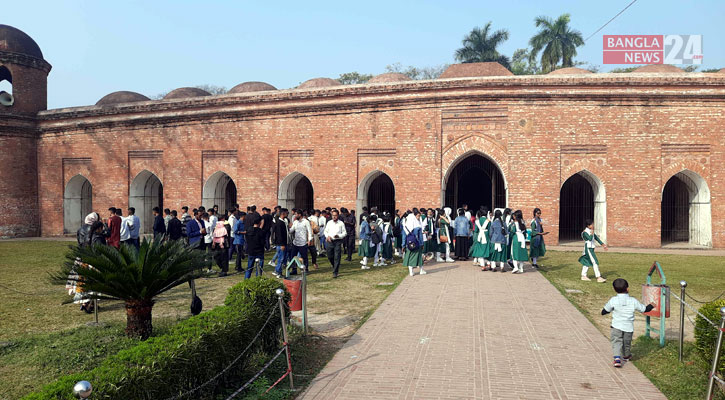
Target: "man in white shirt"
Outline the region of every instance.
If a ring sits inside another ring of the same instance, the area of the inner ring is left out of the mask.
[[[122,216],[120,212],[117,214],[121,217],[120,232],[120,240],[121,244],[126,244],[133,247],[133,243],[129,240],[131,237],[131,231],[129,228],[129,219],[133,216],[125,216],[127,217]]]
[[[297,209],[295,213],[295,219],[290,229],[290,233],[293,237],[292,244],[294,248],[293,253],[293,257],[298,253],[303,259],[305,270],[308,268],[308,246],[313,246],[313,233],[309,221],[303,216],[303,212],[301,209]]]
[[[129,237],[128,242],[134,246],[138,250],[140,246],[140,221],[139,217],[135,215],[135,207],[128,207],[128,216],[126,217],[127,225],[129,232]]]
[[[318,209],[315,213],[318,217],[318,224],[320,231],[318,235],[317,244],[318,254],[321,256],[325,254],[326,250],[324,240],[325,240],[324,229],[325,225],[326,227],[327,220],[324,215],[323,216]]]
[[[346,237],[347,233],[344,222],[339,219],[339,210],[333,209],[331,213],[331,220],[325,225],[324,230],[325,241],[327,242],[327,256],[332,266],[333,278],[337,278],[341,259],[343,239]]]

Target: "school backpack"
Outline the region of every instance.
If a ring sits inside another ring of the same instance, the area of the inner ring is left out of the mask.
[[[381,239],[382,234],[382,230],[377,224],[373,224],[371,227],[371,242],[374,246],[382,242],[382,237]]]
[[[220,221],[216,225],[213,232],[213,243],[215,243],[219,244],[222,248],[226,247],[224,245],[227,234],[227,230],[224,223]]]
[[[417,250],[420,246],[417,235],[416,236],[413,232],[406,234],[406,248],[411,251],[413,251]]]
[[[309,219],[309,221],[312,231],[314,234],[318,234],[320,232],[320,228],[316,221],[312,220],[314,219]]]
[[[394,224],[393,229],[393,234],[395,237],[399,237],[400,236],[402,231],[401,228],[402,223],[402,219],[400,219],[397,224]]]

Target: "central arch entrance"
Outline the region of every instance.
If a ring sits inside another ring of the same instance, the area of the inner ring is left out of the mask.
[[[395,191],[394,184],[391,178],[383,172],[377,170],[369,173],[360,183],[358,187],[358,194],[356,207],[358,215],[361,215],[363,207],[367,206],[369,208],[377,207],[380,215],[384,212],[394,213],[396,204],[395,201]]]
[[[294,172],[286,177],[282,182],[278,194],[278,204],[290,210],[294,208],[306,210],[314,209],[314,192],[313,187],[309,179],[304,175],[298,172]]]
[[[474,153],[462,158],[449,174],[446,180],[444,205],[456,209],[464,204],[468,205],[469,210],[475,211],[484,206],[491,210],[495,208],[505,208],[507,201],[505,180],[501,171],[497,165],[488,158],[478,153]]]
[[[144,170],[137,175],[132,182],[130,187],[129,206],[135,208],[135,215],[139,217],[140,223],[140,233],[152,233],[153,223],[153,208],[156,207],[163,209],[163,186],[159,178],[148,170]]]
[[[64,212],[64,233],[71,233],[75,232],[83,225],[85,216],[92,212],[92,185],[83,175],[76,175],[70,179],[65,188],[63,204]]]
[[[237,189],[235,184],[231,177],[223,172],[219,171],[210,176],[204,185],[202,195],[202,205],[208,208],[218,205],[220,213],[223,213],[237,202]]]

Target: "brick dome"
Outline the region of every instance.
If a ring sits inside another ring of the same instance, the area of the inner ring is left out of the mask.
[[[555,70],[547,74],[548,75],[565,75],[586,74],[590,74],[593,72],[588,70],[580,68],[574,67],[566,67],[568,68],[563,68]]]
[[[20,30],[11,26],[0,24],[0,52],[8,52],[19,53],[41,59],[43,59],[43,55],[37,43],[29,36]]]
[[[681,69],[672,65],[660,64],[653,65],[646,65],[638,68],[633,71],[635,73],[683,73],[685,72]]]
[[[127,91],[118,91],[109,94],[100,99],[95,105],[109,105],[123,103],[137,102],[142,101],[147,101],[151,99],[141,94],[135,92]]]
[[[387,83],[398,82],[411,81],[412,79],[406,75],[399,73],[384,73],[374,77],[370,79],[367,83]]]
[[[204,90],[198,88],[188,87],[184,87],[173,90],[164,96],[163,99],[174,99],[195,97],[206,96],[210,96],[210,93]]]
[[[440,75],[439,79],[470,77],[501,76],[508,76],[513,75],[513,73],[497,62],[483,62],[479,63],[470,63],[454,64],[450,66]]]
[[[339,81],[329,78],[314,78],[304,82],[297,87],[297,89],[302,89],[317,88],[338,86],[343,85]]]
[[[249,81],[238,84],[228,91],[228,93],[246,93],[251,92],[270,91],[277,90],[277,88],[269,84],[264,82],[254,81]]]

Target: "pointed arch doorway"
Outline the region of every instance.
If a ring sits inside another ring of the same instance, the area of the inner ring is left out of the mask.
[[[130,186],[129,195],[129,207],[135,207],[135,215],[139,217],[140,223],[140,232],[144,234],[152,233],[153,223],[153,208],[158,207],[163,210],[163,186],[159,178],[148,170],[144,170],[135,177]]]
[[[469,210],[474,212],[483,206],[491,210],[497,208],[505,208],[507,204],[507,186],[502,172],[496,163],[486,156],[476,151],[459,158],[454,164],[445,180],[444,195],[444,205],[453,209],[460,207],[464,204],[468,205]]]

